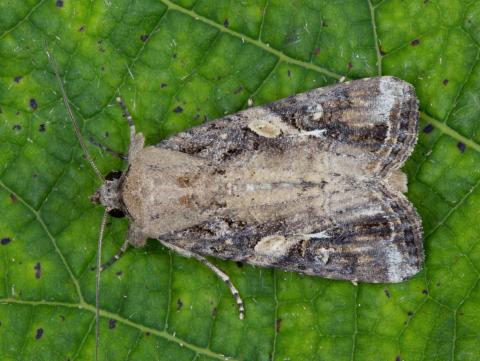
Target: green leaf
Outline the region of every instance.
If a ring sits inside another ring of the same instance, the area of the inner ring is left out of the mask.
[[[480,222],[480,63],[480,2],[455,0],[321,1],[258,0],[242,1],[177,0],[125,1],[18,0],[0,2],[0,290],[0,352],[2,360],[93,360],[95,345],[95,286],[93,268],[102,209],[88,202],[99,183],[84,160],[68,118],[42,44],[46,38],[57,60],[84,136],[123,153],[128,148],[128,128],[113,98],[121,93],[150,145],[172,134],[246,107],[249,101],[260,104],[338,81],[341,77],[356,78],[385,74],[394,75],[415,84],[420,99],[421,117],[419,144],[405,168],[409,178],[409,197],[422,216],[425,236],[426,263],[422,272],[410,281],[394,285],[353,284],[212,260],[230,275],[246,302],[246,320],[239,321],[236,306],[225,285],[201,264],[168,252],[152,240],[145,249],[130,249],[120,261],[101,275],[101,360],[427,360],[480,360]],[[125,239],[126,221],[114,219],[108,224],[104,248],[105,260],[114,254]],[[89,142],[88,147],[103,174],[126,165]]]

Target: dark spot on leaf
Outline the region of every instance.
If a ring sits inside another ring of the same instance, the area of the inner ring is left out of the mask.
[[[12,128],[12,129],[17,130],[21,130],[22,126],[21,128],[21,125],[17,124],[14,124]]]
[[[36,109],[38,108],[38,105],[35,99],[33,98],[31,98],[29,103],[31,108],[35,110]]]
[[[84,32],[85,30],[85,25],[83,25],[77,30],[80,32]]]
[[[444,79],[442,83],[443,83],[444,86],[447,86],[449,82],[449,80],[448,79]]]
[[[412,46],[416,46],[420,44],[420,40],[419,39],[415,39],[410,42],[410,43]]]
[[[41,270],[41,266],[40,262],[37,262],[34,267],[35,273],[35,277],[38,279],[40,279],[42,274]]]
[[[42,328],[38,328],[36,331],[36,334],[35,339],[38,340],[43,336],[44,330]]]
[[[328,27],[328,25],[326,21],[324,20],[321,21],[321,26],[324,27]]]
[[[119,271],[115,273],[117,276],[122,276],[123,274],[123,272],[121,271]]]
[[[352,69],[353,67],[353,65],[351,61],[347,64],[348,68],[348,69]]]
[[[140,36],[140,40],[143,42],[147,41],[149,37],[149,35],[147,34],[143,34]]]
[[[176,303],[177,305],[177,311],[178,311],[183,307],[183,303],[181,299],[179,298]]]
[[[238,93],[242,92],[243,88],[244,87],[240,86],[234,90],[234,94],[240,94]]]
[[[151,333],[147,331],[145,334],[146,336],[150,336]]]
[[[10,243],[11,242],[11,238],[7,237],[3,237],[5,238],[2,238],[0,242],[2,245],[6,245]]]
[[[287,70],[287,73],[288,77],[291,77],[291,71],[289,70]]]
[[[64,6],[64,1],[62,0],[57,0],[56,2],[56,6],[60,8]]]
[[[238,261],[236,263],[237,267],[242,268],[244,264],[242,262]]]
[[[173,108],[173,112],[178,113],[179,113],[183,112],[183,108],[179,106],[177,106],[174,110]]]
[[[223,23],[224,27],[228,28],[229,24],[229,23],[228,19],[225,19]]]
[[[61,321],[65,321],[65,316],[64,315],[60,315],[60,317]]]
[[[427,289],[423,289],[422,292],[422,294],[428,295],[428,290]]]
[[[280,318],[279,317],[276,321],[275,325],[276,329],[276,332],[280,332],[282,319]]]
[[[457,146],[461,153],[464,153],[466,149],[466,145],[462,142],[458,142],[457,145]]]
[[[172,58],[175,59],[177,58],[177,53],[173,53]]]
[[[381,56],[387,55],[386,54],[386,52],[380,47],[379,46],[379,51]]]
[[[411,315],[412,317],[414,313],[412,311],[408,311],[407,314],[407,315],[411,317]]]
[[[17,198],[15,194],[11,193],[10,196],[10,200],[11,198],[12,203],[16,203],[17,202]]]
[[[18,111],[14,114],[18,116],[20,113],[20,111]]]
[[[203,118],[204,122],[208,122],[208,116],[206,115],[205,114]]]
[[[313,54],[314,56],[318,56],[320,53],[321,49],[318,47],[314,49]]]
[[[168,86],[166,83],[162,83],[161,86],[161,88],[164,88]]]
[[[116,323],[117,321],[113,319],[109,319],[109,323],[108,325],[109,329],[114,329],[116,327]]]
[[[390,298],[391,296],[391,295],[388,289],[387,290],[385,287],[384,292],[387,298]]]
[[[401,357],[400,356],[396,356],[395,361],[401,361]]]
[[[434,126],[432,124],[428,124],[423,128],[423,132],[427,134],[431,133],[434,129]]]
[[[18,83],[22,80],[23,77],[21,76],[15,76],[14,79],[15,82]]]
[[[44,125],[43,123],[39,125],[39,131],[41,132],[45,132],[46,128],[45,123]]]
[[[213,318],[215,318],[217,315],[217,309],[215,306],[212,310],[212,314],[211,312]]]

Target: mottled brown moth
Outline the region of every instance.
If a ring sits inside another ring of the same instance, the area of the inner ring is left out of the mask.
[[[406,175],[399,170],[412,151],[417,139],[418,102],[413,86],[399,79],[386,76],[345,82],[317,89],[261,106],[254,107],[196,127],[165,140],[154,146],[145,147],[143,134],[136,132],[132,118],[122,100],[118,99],[130,127],[130,143],[127,168],[104,179],[86,153],[95,171],[104,182],[91,199],[115,215],[126,215],[130,221],[129,231],[122,248],[105,266],[112,264],[129,246],[142,247],[149,238],[158,240],[166,247],[182,255],[200,260],[226,282],[238,303],[241,319],[244,313],[243,302],[228,276],[207,260],[206,256],[334,279],[358,282],[400,282],[416,274],[421,268],[424,259],[421,222],[413,206],[403,194],[407,189]],[[61,84],[65,104],[83,148],[83,143],[66,95]],[[55,62],[49,55],[60,85],[61,81]]]

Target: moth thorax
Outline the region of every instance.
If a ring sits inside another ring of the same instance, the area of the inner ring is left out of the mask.
[[[114,179],[112,180],[105,180],[104,184],[101,186],[91,198],[92,202],[103,205],[108,210],[122,210],[123,207],[121,199],[120,184],[120,179]]]

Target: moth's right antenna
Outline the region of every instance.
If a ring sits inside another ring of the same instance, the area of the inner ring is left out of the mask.
[[[55,74],[55,76],[59,84],[63,100],[69,117],[73,125],[74,130],[83,151],[85,157],[90,164],[95,173],[103,182],[104,178],[98,169],[90,155],[84,142],[77,122],[73,112],[70,106],[70,104],[60,76],[58,66],[56,60],[50,52],[48,48],[48,44],[45,39],[45,48],[48,59],[51,66]]]
[[[99,237],[98,244],[97,256],[96,279],[96,300],[95,298],[96,306],[96,314],[95,337],[95,360],[98,360],[99,347],[100,331],[100,285],[101,263],[101,258],[102,244],[104,232],[108,214],[108,210],[105,210],[102,220]]]

